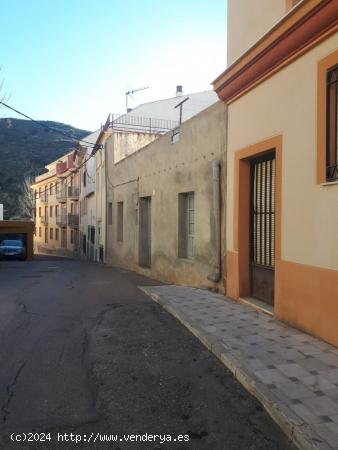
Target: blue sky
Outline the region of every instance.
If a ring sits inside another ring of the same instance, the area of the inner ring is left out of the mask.
[[[196,92],[210,89],[210,83],[226,68],[226,0],[191,0],[166,2],[149,0],[94,0],[12,0],[1,4],[1,29],[0,78],[3,82],[3,92],[9,97],[8,104],[38,119],[56,120],[89,130],[97,129],[110,113],[121,113],[125,111],[125,91],[149,85],[148,90],[134,94],[134,99],[130,99],[130,106],[175,95],[175,85],[182,84],[185,93]],[[0,117],[16,116],[1,109]]]

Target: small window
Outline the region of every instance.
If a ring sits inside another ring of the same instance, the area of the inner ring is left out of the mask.
[[[59,239],[59,229],[55,229],[55,240],[58,241]]]
[[[53,240],[53,228],[50,228],[50,237],[49,235],[50,240]]]
[[[55,216],[58,217],[59,213],[59,207],[57,204],[55,207]]]
[[[338,180],[338,64],[336,67],[328,71],[327,76],[327,115],[326,154],[326,177],[327,181],[334,181]]]
[[[39,207],[39,217],[43,216],[42,215],[41,207]]]
[[[43,228],[39,227],[39,237],[42,237],[42,229]]]
[[[83,176],[83,186],[86,187],[86,172],[84,169]]]
[[[70,243],[73,244],[74,242],[74,232],[75,231],[71,230],[70,239]]]
[[[108,225],[112,225],[112,204],[110,201],[108,204]]]
[[[117,241],[123,241],[123,202],[118,202],[117,205]]]
[[[194,201],[194,192],[185,193],[179,194],[179,215],[178,234],[178,254],[179,258],[184,258],[193,259],[194,255],[194,241],[195,227],[194,216],[195,212]]]
[[[86,241],[86,234],[83,234],[82,241],[82,250],[85,255],[86,253],[87,244]]]
[[[53,217],[53,206],[50,206],[50,217]]]

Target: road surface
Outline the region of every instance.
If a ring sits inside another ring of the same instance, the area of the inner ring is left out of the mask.
[[[79,449],[190,449],[225,450],[276,449],[285,450],[293,448],[281,431],[255,399],[251,397],[214,356],[178,322],[138,289],[139,285],[160,284],[131,272],[80,261],[48,257],[29,262],[4,261],[0,266],[0,449],[70,448]]]

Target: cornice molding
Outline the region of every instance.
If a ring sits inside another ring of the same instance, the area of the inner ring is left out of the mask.
[[[313,45],[334,32],[338,29],[338,0],[308,0],[302,2],[287,15],[213,82],[214,89],[221,100],[229,103],[240,96],[275,72],[289,63],[309,49]]]

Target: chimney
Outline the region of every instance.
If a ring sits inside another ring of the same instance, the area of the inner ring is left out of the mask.
[[[176,97],[179,97],[183,95],[183,86],[181,85],[177,85],[176,88]]]
[[[131,112],[132,110],[132,108],[127,108],[127,113]]]

